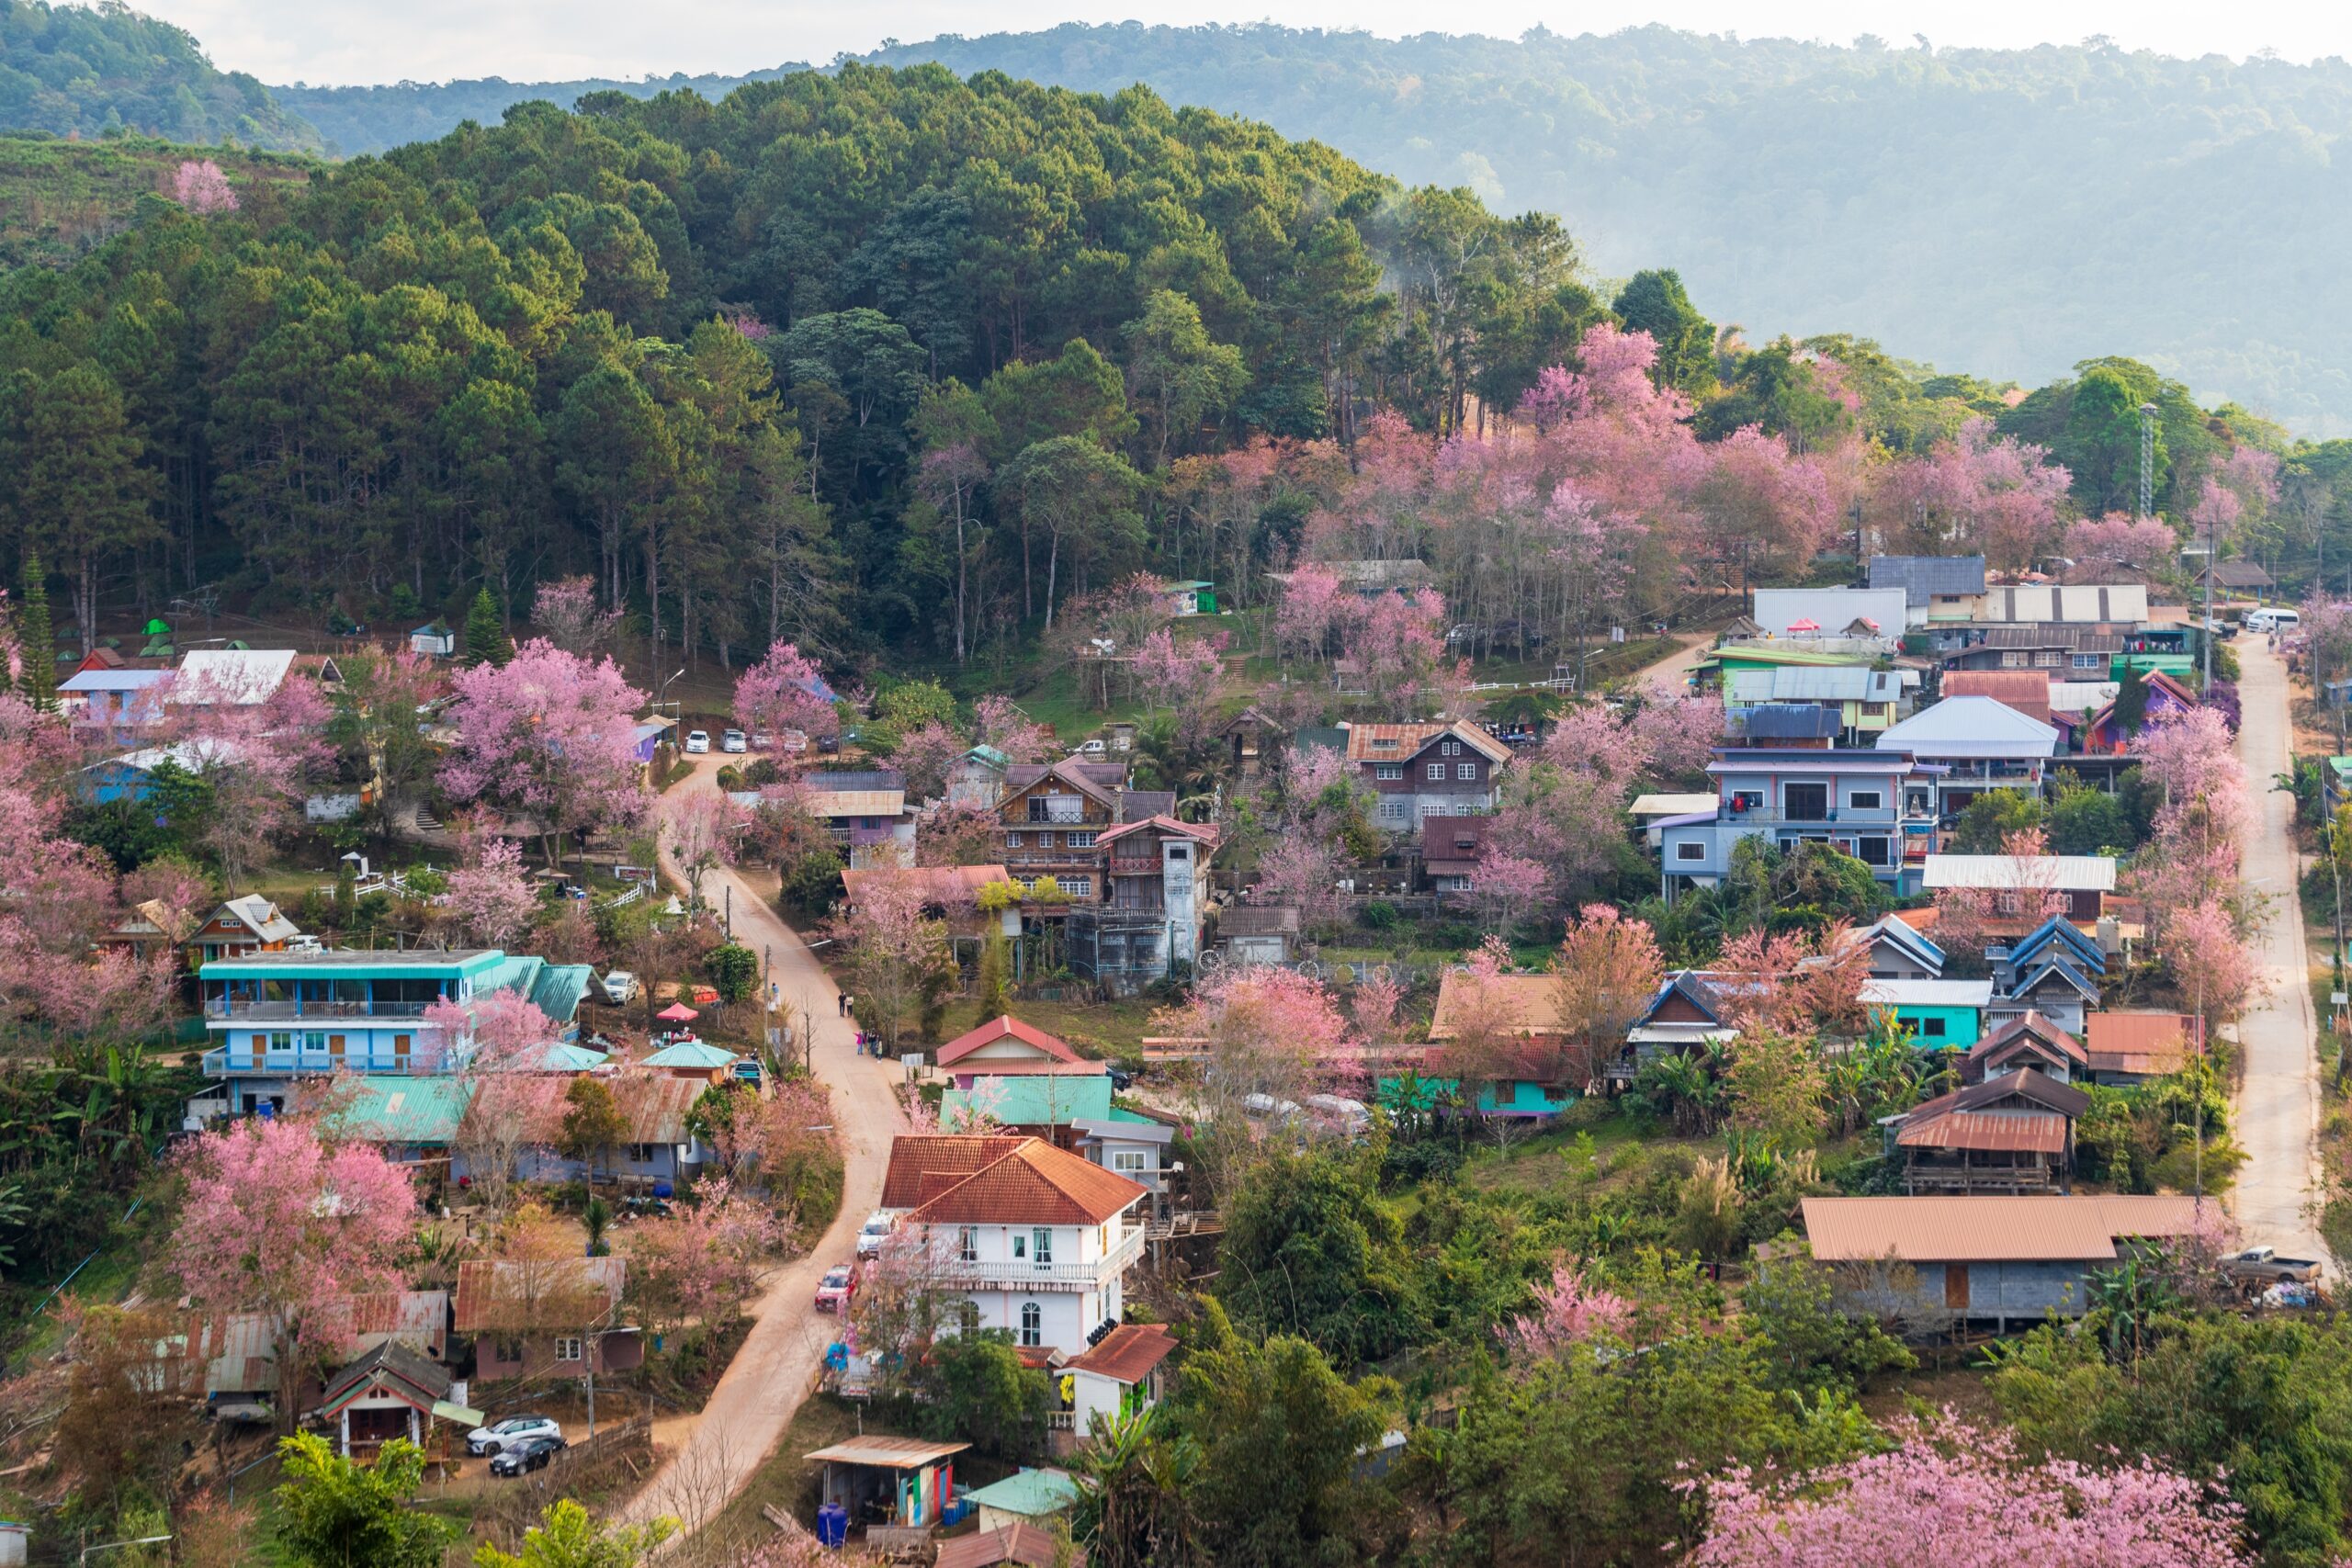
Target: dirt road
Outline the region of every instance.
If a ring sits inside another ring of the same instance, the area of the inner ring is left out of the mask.
[[[2238,1140],[2248,1155],[2236,1183],[2232,1207],[2247,1245],[2267,1244],[2291,1257],[2324,1258],[2308,1205],[2316,1189],[2316,1138],[2321,1105],[2306,940],[2297,896],[2299,864],[2290,834],[2293,796],[2273,787],[2273,778],[2289,765],[2289,689],[2283,664],[2255,638],[2240,639],[2242,722],[2237,746],[2253,799],[2244,876],[2270,904],[2270,916],[2256,945],[2265,993],[2237,1028],[2245,1065],[2237,1104]]]
[[[1713,648],[1715,639],[1713,633],[1688,635],[1679,638],[1681,645],[1677,651],[1640,671],[1636,679],[1654,693],[1679,696],[1687,694],[1689,680],[1699,660]]]
[[[828,1266],[853,1258],[854,1234],[879,1200],[891,1139],[905,1127],[892,1091],[899,1067],[855,1055],[853,1025],[837,1014],[837,992],[806,944],[774,911],[775,878],[720,866],[704,877],[703,897],[715,906],[726,907],[729,888],[735,940],[765,955],[771,978],[797,1032],[805,1012],[814,1021],[813,1071],[831,1089],[834,1115],[846,1159],[845,1196],[834,1224],[805,1256],[778,1271],[754,1309],[755,1325],[699,1416],[669,1458],[624,1511],[630,1521],[668,1514],[682,1520],[689,1533],[714,1517],[767,1456],[814,1382],[826,1347],[839,1337],[837,1319],[813,1308],[815,1285]],[[691,792],[711,792],[722,756],[697,757],[695,775],[673,786],[662,802],[666,809]],[[683,886],[684,878],[664,850],[662,868]]]

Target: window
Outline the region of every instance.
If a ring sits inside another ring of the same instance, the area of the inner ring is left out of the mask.
[[[1468,874],[1452,874],[1441,879],[1443,885],[1443,890],[1457,893],[1469,893],[1475,890],[1473,877]]]
[[[1442,744],[1441,752],[1442,756],[1451,757],[1458,755],[1462,749],[1459,741],[1448,739]]]
[[[1020,1344],[1027,1348],[1042,1347],[1042,1310],[1040,1304],[1033,1301],[1023,1303],[1020,1311]]]
[[[1434,781],[1442,781],[1445,776],[1445,765],[1442,762],[1431,762],[1427,764],[1426,773],[1429,779]]]
[[[1024,1260],[1026,1257],[1027,1238],[1015,1231],[1011,1237],[1012,1256],[1014,1260]]]
[[[1419,812],[1421,819],[1425,821],[1433,817],[1447,813],[1449,808],[1444,803],[1422,803]]]
[[[1371,749],[1376,750],[1395,750],[1398,745],[1397,739],[1391,738],[1374,738],[1370,743]]]
[[[1091,848],[1095,841],[1095,834],[1091,831],[1072,831],[1065,834],[1065,842],[1068,847],[1075,849]]]
[[[1946,1020],[1939,1018],[1928,1018],[1920,1021],[1920,1032],[1923,1038],[1941,1038],[1946,1036]]]
[[[2098,671],[2109,662],[2106,656],[2098,654],[2075,653],[2072,657],[2072,665],[2075,670]]]
[[[1883,795],[1880,790],[1849,790],[1848,804],[1852,808],[1860,810],[1874,810],[1883,808]]]
[[[1404,769],[1402,763],[1377,763],[1374,770],[1376,780],[1401,780],[1404,776]]]
[[[1034,1261],[1041,1267],[1050,1265],[1053,1260],[1053,1230],[1049,1227],[1040,1226],[1032,1228],[1032,1247]]]
[[[1730,796],[1734,810],[1751,810],[1759,809],[1763,807],[1765,796],[1761,791],[1752,790],[1735,790]]]
[[[1189,860],[1188,846],[1181,845],[1171,845],[1166,851],[1168,861],[1171,863],[1184,863]]]
[[[2024,651],[2012,650],[2002,652],[2000,659],[2000,667],[2004,669],[2024,669],[2028,667],[2028,656]]]
[[[980,1326],[980,1315],[978,1303],[967,1299],[956,1303],[956,1315],[962,1332],[967,1336],[978,1334]]]
[[[1456,765],[1456,777],[1460,782],[1475,782],[1477,777],[1477,768],[1476,762],[1463,762]]]
[[[497,1342],[497,1355],[499,1359],[509,1364],[519,1364],[524,1360],[525,1348],[522,1341],[514,1339],[503,1339]]]
[[[2055,651],[2045,651],[2035,654],[2034,665],[2046,668],[2059,666],[2062,662],[2063,656]]]
[[[558,1337],[554,1342],[556,1360],[576,1362],[582,1359],[582,1343],[580,1337]]]
[[[1074,899],[1084,899],[1091,897],[1091,877],[1087,875],[1063,875],[1057,879],[1061,890]]]
[[[1883,867],[1891,864],[1889,840],[1883,838],[1863,838],[1859,840],[1857,846],[1857,856],[1867,865]]]
[[[323,1052],[326,1046],[326,1035],[322,1032],[309,1032],[304,1033],[302,1040],[302,1049],[307,1053]]]
[[[654,1156],[655,1145],[648,1143],[635,1143],[628,1146],[628,1158],[634,1163],[641,1165],[650,1163]]]
[[[1707,844],[1702,840],[1679,840],[1675,846],[1675,858],[1679,862],[1703,862],[1706,858]]]
[[[1407,803],[1401,799],[1383,800],[1379,807],[1379,814],[1382,819],[1400,823],[1409,820]]]
[[[1111,1168],[1119,1173],[1132,1175],[1144,1172],[1152,1168],[1148,1163],[1148,1151],[1136,1149],[1115,1149],[1111,1152]]]
[[[1009,831],[1006,836],[1006,840],[1008,848],[1018,848],[1022,846],[1023,840],[1022,832],[1017,831]]]
[[[293,1049],[294,1038],[291,1032],[281,1032],[271,1033],[268,1037],[268,1049],[274,1052],[286,1052]]]
[[[965,1226],[959,1229],[958,1247],[959,1260],[966,1263],[977,1262],[978,1258],[978,1232],[976,1227]]]
[[[1822,784],[1789,783],[1782,785],[1782,809],[1787,819],[1792,821],[1819,821],[1826,820],[1829,807],[1828,785]]]

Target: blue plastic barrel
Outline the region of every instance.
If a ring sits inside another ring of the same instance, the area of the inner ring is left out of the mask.
[[[653,1184],[652,1194],[656,1199],[668,1200],[673,1196],[673,1188],[672,1183],[667,1180],[658,1180]]]
[[[817,1535],[821,1545],[829,1549],[839,1550],[844,1545],[848,1530],[848,1515],[845,1507],[836,1504],[827,1504],[820,1506],[817,1516]]]

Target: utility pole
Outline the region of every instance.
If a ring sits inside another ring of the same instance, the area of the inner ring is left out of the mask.
[[[2138,520],[2146,522],[2153,514],[2153,454],[2157,406],[2152,402],[2143,402],[2140,407],[2141,429],[2140,472],[2138,492]]]

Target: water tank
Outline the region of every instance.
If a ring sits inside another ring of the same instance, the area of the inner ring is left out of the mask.
[[[844,1545],[848,1530],[848,1515],[845,1507],[836,1504],[827,1504],[820,1506],[817,1515],[817,1535],[820,1544],[828,1549],[839,1550]],[[16,1562],[23,1562],[21,1540]]]
[[[657,1199],[667,1200],[673,1197],[674,1190],[672,1183],[667,1180],[657,1180],[652,1187],[652,1195]]]

